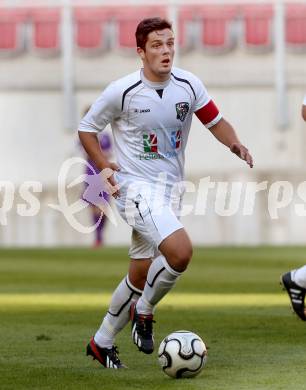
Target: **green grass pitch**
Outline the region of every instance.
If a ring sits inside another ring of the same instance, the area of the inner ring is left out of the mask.
[[[131,341],[129,325],[120,335],[117,340],[122,360],[129,366],[128,370],[106,370],[84,355],[86,344],[99,325],[107,307],[113,289],[125,274],[128,264],[126,248],[37,250],[0,250],[0,390],[49,389],[94,390],[159,389],[187,390],[191,389],[224,390],[282,390],[306,388],[306,324],[294,317],[289,308],[289,299],[279,286],[279,274],[305,263],[306,247],[264,248],[195,248],[192,263],[175,288],[160,304],[156,312],[155,337],[157,348],[162,338],[173,331],[183,329],[191,330],[201,335],[208,347],[208,362],[202,373],[194,379],[174,380],[164,375],[158,364],[156,351],[151,355],[145,355],[137,351]]]

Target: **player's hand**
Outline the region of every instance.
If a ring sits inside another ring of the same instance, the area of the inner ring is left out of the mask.
[[[231,152],[235,154],[240,158],[246,162],[250,167],[251,168],[253,168],[253,159],[248,150],[245,146],[239,143],[233,143],[230,147]]]
[[[101,171],[102,176],[108,185],[109,191],[111,195],[115,198],[119,197],[120,193],[119,188],[120,190],[120,188],[119,184],[115,181],[114,176],[114,172],[120,170],[119,166],[115,163],[109,163],[108,166]]]

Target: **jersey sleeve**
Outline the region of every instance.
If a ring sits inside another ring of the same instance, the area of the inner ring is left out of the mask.
[[[305,105],[306,107],[306,95],[304,96],[303,105]]]
[[[209,102],[211,99],[204,85],[200,79],[194,75],[193,76],[193,81],[192,83],[194,87],[195,96],[195,100],[193,108],[194,113],[195,112],[197,111]]]
[[[77,130],[87,132],[100,132],[117,116],[120,111],[120,106],[119,104],[120,100],[117,91],[115,83],[111,83],[101,94],[93,104],[90,109],[81,121]]]
[[[196,99],[194,107],[194,112],[202,123],[203,123],[205,127],[209,129],[216,124],[223,118],[218,108],[212,99],[209,95],[206,89],[201,80],[194,76],[195,77],[196,95]]]

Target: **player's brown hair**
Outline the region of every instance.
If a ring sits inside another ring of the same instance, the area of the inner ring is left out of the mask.
[[[168,29],[172,30],[172,23],[165,19],[163,19],[159,17],[154,17],[152,18],[147,18],[141,21],[138,25],[135,34],[137,47],[139,47],[145,50],[145,46],[147,41],[148,34],[149,34],[153,31]]]

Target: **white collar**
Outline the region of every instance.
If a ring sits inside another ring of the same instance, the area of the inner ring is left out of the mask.
[[[170,81],[170,76],[168,80],[161,82],[154,82],[147,79],[144,75],[143,68],[141,68],[140,73],[140,77],[143,83],[148,86],[154,89],[164,89],[168,85]]]

